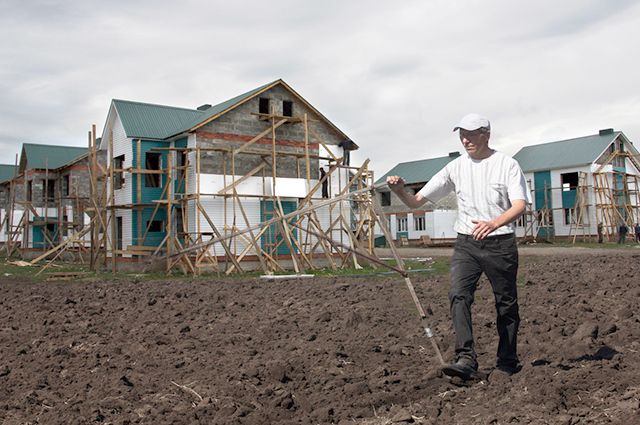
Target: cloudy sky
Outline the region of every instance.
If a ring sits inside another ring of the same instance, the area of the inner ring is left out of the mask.
[[[492,119],[492,146],[513,156],[522,146],[593,134],[605,127],[623,131],[636,145],[640,145],[640,2],[629,0],[579,0],[522,2],[503,0],[408,0],[393,2],[329,0],[320,1],[116,0],[0,0],[0,162],[13,164],[22,142],[86,146],[87,132],[94,122],[101,133],[111,99],[117,98],[186,107],[219,102],[281,77],[361,146],[351,161],[370,158],[378,176],[398,162],[441,156],[461,148],[451,128],[466,112],[479,112]]]

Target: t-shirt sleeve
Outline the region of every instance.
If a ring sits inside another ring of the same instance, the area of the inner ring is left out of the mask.
[[[438,172],[432,179],[428,181],[422,189],[417,193],[431,202],[437,202],[451,192],[454,188],[454,184],[450,178],[449,167],[446,166]]]
[[[509,198],[511,201],[516,200],[525,200],[526,203],[532,203],[531,195],[523,172],[518,164],[514,160],[509,170],[508,193]]]

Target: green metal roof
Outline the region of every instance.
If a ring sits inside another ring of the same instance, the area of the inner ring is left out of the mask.
[[[524,172],[528,172],[575,167],[588,165],[596,161],[606,148],[622,133],[618,131],[588,136],[524,147],[513,158],[517,160]]]
[[[15,176],[18,167],[11,165],[0,164],[0,183],[10,180]]]
[[[202,111],[168,106],[151,104],[114,99],[113,103],[122,123],[127,137],[132,138],[159,139],[165,139],[175,134],[195,121],[204,115]]]
[[[29,169],[56,169],[68,164],[88,153],[88,148],[84,147],[75,147],[55,145],[49,145],[25,143],[24,142],[20,162],[20,170]]]
[[[272,82],[213,106],[203,111],[196,109],[192,109],[114,99],[113,103],[124,127],[127,138],[139,138],[163,140],[188,130],[200,123],[251,97],[265,88],[276,82]]]
[[[450,156],[400,163],[394,167],[383,176],[376,181],[376,184],[386,181],[386,177],[396,175],[402,177],[407,184],[421,183],[425,183],[430,180],[433,176],[443,168],[450,162],[458,157],[459,155]]]

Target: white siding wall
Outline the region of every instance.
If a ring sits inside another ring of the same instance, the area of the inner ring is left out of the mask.
[[[5,242],[8,240],[7,223],[2,221],[6,219],[7,209],[0,209],[0,224],[3,224],[0,230],[0,242]],[[13,212],[11,225],[16,227],[20,221],[23,215],[23,211],[15,209]],[[16,236],[18,238],[13,241],[22,241],[22,234]]]
[[[115,113],[111,116],[115,117],[111,124],[111,128],[113,140],[113,156],[117,157],[124,154],[124,159],[123,168],[127,168],[132,166],[134,149],[133,147],[134,141],[127,137],[118,115]],[[132,244],[132,214],[131,210],[120,209],[116,211],[116,217],[122,217],[122,248],[125,249]],[[132,203],[132,183],[133,173],[124,173],[125,180],[122,188],[114,190],[115,202],[117,205],[128,204]],[[111,188],[107,188],[107,195],[109,196]],[[109,231],[109,240],[111,240],[112,233]]]
[[[457,210],[435,210],[427,213],[427,221],[433,223],[433,234],[432,238],[439,239],[448,239],[457,237],[457,234],[453,228],[457,215]]]
[[[233,223],[234,211],[234,201],[230,198],[226,200],[226,209],[224,197],[206,195],[215,193],[233,181],[228,175],[225,182],[224,176],[211,174],[200,174],[200,182],[201,200],[201,204],[210,219],[219,231],[223,233],[225,221],[229,227]],[[282,178],[276,178],[276,193],[280,196],[282,201],[297,201],[306,195],[306,179]],[[317,209],[316,214],[323,230],[328,229],[329,223],[342,213],[346,222],[350,224],[350,206],[348,201],[335,203],[333,207],[327,206]],[[262,177],[250,177],[237,186],[238,195],[259,195],[272,193],[272,181],[268,178],[263,181]],[[241,197],[240,201],[249,221],[249,226],[255,226],[261,222],[260,198]],[[188,207],[189,227],[189,233],[197,234],[198,224],[195,202],[191,202]],[[331,233],[333,239],[349,247],[349,238],[344,231],[335,230]],[[314,246],[317,241],[316,236],[309,236],[308,241],[305,232],[298,230],[297,235],[300,244],[307,242],[311,244],[305,250]],[[247,226],[239,206],[235,204],[236,227],[244,230]],[[199,214],[200,233],[213,231],[203,214]],[[248,244],[237,238],[233,247],[238,255]],[[215,254],[223,256],[224,252],[220,244],[215,244]],[[191,170],[190,177],[195,182],[195,171]],[[195,193],[196,187],[195,183],[190,189],[190,193]],[[323,248],[317,247],[315,252],[321,252]],[[316,184],[318,180],[311,180],[312,186]],[[255,254],[254,250],[250,249],[249,255]],[[303,227],[306,227],[306,221],[303,221]],[[254,235],[258,234],[259,230],[255,230]],[[311,231],[317,231],[314,226]],[[240,179],[241,175],[235,178]]]
[[[407,214],[407,225],[410,240],[418,240],[422,235],[427,235],[434,239],[446,239],[455,238],[458,234],[452,229],[457,216],[457,210],[436,210],[424,213],[425,219],[425,231],[419,231],[415,230],[415,223],[413,218],[414,214]],[[398,216],[395,214],[390,214],[390,229],[393,240],[397,240],[397,220]],[[382,231],[376,223],[376,235],[381,235]]]

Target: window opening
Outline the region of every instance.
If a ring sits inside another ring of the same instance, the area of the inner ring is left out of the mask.
[[[269,114],[270,112],[270,99],[268,98],[259,98],[259,113],[264,114]]]
[[[124,165],[125,155],[121,155],[114,158],[114,189],[121,189],[124,185],[124,173],[123,169]]]
[[[380,193],[381,199],[381,205],[384,206],[390,206],[391,204],[391,192],[382,192]]]
[[[564,192],[568,191],[575,190],[578,185],[579,178],[578,177],[578,172],[573,172],[571,173],[567,173],[561,174],[562,190]]]
[[[149,232],[162,232],[163,230],[163,221],[161,220],[154,220],[152,221],[147,223],[148,229],[149,227]]]
[[[283,103],[283,116],[292,117],[293,115],[293,103],[292,101],[284,100]]]
[[[423,215],[415,216],[414,214],[414,227],[416,231],[423,231],[426,229],[425,222],[425,218]]]
[[[145,165],[147,170],[157,171],[161,170],[161,153],[151,152],[147,152],[145,155]],[[160,187],[161,176],[158,172],[158,174],[145,174],[145,187]]]

